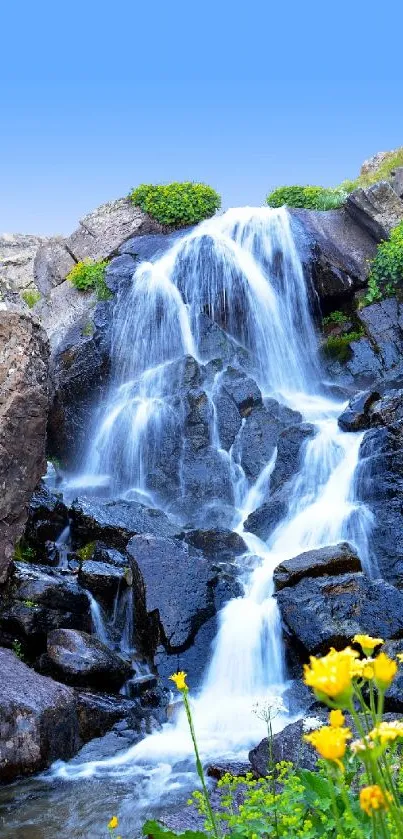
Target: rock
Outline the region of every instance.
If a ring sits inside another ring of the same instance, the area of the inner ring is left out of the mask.
[[[40,478],[46,471],[45,447],[48,404],[48,348],[45,335],[41,327],[28,316],[11,310],[2,310],[0,314],[0,484],[1,488],[0,507],[0,583],[5,581],[16,542],[21,537],[27,518],[27,511],[29,500]]]
[[[82,563],[78,575],[78,579],[81,585],[92,593],[103,607],[107,609],[112,607],[117,594],[121,586],[127,586],[129,564],[127,561],[127,567],[119,567],[99,561],[87,560]]]
[[[65,280],[67,275],[75,265],[76,261],[66,247],[62,238],[52,238],[44,244],[39,245],[35,255],[33,267],[35,283],[42,295],[48,295],[52,288],[59,285]]]
[[[259,507],[252,513],[247,518],[244,526],[246,531],[256,534],[262,541],[267,541],[277,526],[283,519],[287,512],[290,498],[288,485],[285,485],[271,495],[270,499]]]
[[[136,263],[134,259],[127,254],[123,254],[114,258],[108,263],[105,274],[105,280],[108,287],[113,293],[118,292],[122,286],[124,282],[132,283],[131,282],[136,267]]]
[[[53,353],[55,353],[59,345],[63,346],[71,329],[81,331],[92,318],[93,312],[96,305],[96,296],[94,292],[83,293],[76,288],[67,280],[52,289],[48,296],[40,301],[35,308],[35,312],[47,334]]]
[[[204,555],[218,559],[221,561],[231,560],[235,557],[241,555],[247,551],[247,547],[244,541],[240,535],[233,531],[221,529],[215,530],[195,530],[187,531],[183,537],[188,544],[202,551]]]
[[[371,405],[369,413],[370,426],[378,426],[387,427],[393,425],[397,432],[396,423],[400,423],[403,418],[403,389],[398,389],[381,397],[377,393],[377,399]]]
[[[134,535],[145,533],[166,538],[179,535],[179,530],[162,511],[154,508],[149,508],[135,501],[120,501],[97,502],[84,498],[78,498],[71,507],[73,540],[77,544],[84,545],[96,540],[100,540],[110,547],[124,550],[129,540]]]
[[[235,455],[239,457],[240,462],[249,480],[256,481],[260,473],[270,460],[274,452],[280,430],[282,426],[279,420],[267,407],[262,405],[254,408],[247,417],[237,438],[235,449]]]
[[[138,235],[124,242],[119,248],[119,254],[126,255],[130,255],[138,264],[143,261],[154,261],[159,258],[171,248],[173,244],[191,232],[192,228],[189,227],[169,232],[158,233],[146,235]]]
[[[389,380],[398,375],[402,376],[403,372],[402,354],[403,350],[403,310],[401,304],[394,298],[389,298],[366,307],[360,311],[360,318],[373,345],[376,350],[381,369],[382,378]]]
[[[395,148],[394,150],[378,152],[366,160],[364,162],[361,167],[360,175],[375,175],[378,171],[382,163],[391,158],[400,150]]]
[[[34,266],[35,256],[38,248],[49,240],[45,237],[21,234],[0,234],[0,299],[7,299],[28,289],[35,290],[35,279]]]
[[[301,423],[301,424],[289,427],[280,432],[277,442],[277,455],[274,469],[270,478],[270,492],[274,493],[288,481],[298,472],[301,465],[302,455],[302,448],[307,441],[315,435],[315,427],[308,423]]]
[[[42,561],[43,549],[44,543],[48,541],[55,542],[63,530],[68,524],[69,519],[68,514],[68,510],[63,501],[62,494],[51,490],[42,479],[30,500],[29,515],[25,533],[25,537],[30,544],[40,551],[38,558]]]
[[[117,723],[124,720],[128,726],[132,728],[139,724],[139,720],[144,714],[139,701],[111,695],[95,693],[88,691],[76,691],[77,709],[80,739],[84,742],[101,737]]]
[[[134,236],[152,233],[164,233],[164,227],[154,220],[133,204],[129,198],[121,198],[102,205],[79,221],[79,228],[65,241],[68,248],[73,254],[76,260],[81,261],[89,258],[97,261],[109,258],[117,253],[120,246],[127,240]]]
[[[349,194],[346,203],[346,208],[351,217],[377,241],[387,238],[393,228],[403,220],[403,203],[391,185],[386,181],[380,181],[367,188],[360,188]]]
[[[86,633],[70,629],[58,629],[48,633],[46,654],[41,657],[41,669],[51,674],[62,681],[72,685],[90,687],[107,690],[119,690],[132,672],[131,665],[93,636]]]
[[[348,573],[343,575],[330,577],[305,578],[292,587],[283,588],[278,594],[277,601],[284,620],[299,643],[311,654],[326,653],[332,645],[339,649],[349,644],[355,634],[364,633],[389,639],[403,637],[403,594],[383,580],[370,580],[360,573]]]
[[[296,767],[307,769],[311,771],[315,770],[318,757],[312,746],[303,740],[303,735],[312,728],[325,724],[326,716],[323,711],[319,714],[308,718],[306,722],[302,719],[288,725],[280,732],[274,735],[272,745],[272,756],[274,764],[283,761],[292,762]],[[264,738],[256,747],[249,752],[249,758],[253,771],[260,777],[266,777],[270,763],[268,743],[268,739]]]
[[[391,174],[391,185],[401,200],[403,198],[403,165],[395,169]]]
[[[0,613],[0,632],[3,639],[11,642],[15,637],[21,638],[32,653],[36,654],[44,648],[46,635],[49,631],[62,627],[89,630],[91,625],[88,598],[85,592],[78,587],[76,579],[45,567],[15,561],[13,571],[3,595]]]
[[[370,422],[369,410],[374,402],[379,399],[379,394],[375,391],[366,390],[368,391],[362,391],[355,395],[349,402],[348,406],[343,412],[339,418],[338,423],[343,430],[348,431],[356,431],[369,428]]]
[[[278,565],[274,571],[274,578],[275,586],[278,591],[286,587],[296,585],[302,578],[342,574],[346,572],[361,571],[361,562],[354,548],[345,542],[337,545],[307,551]]]
[[[181,466],[181,483],[184,502],[183,513],[188,526],[208,529],[217,527],[220,519],[224,527],[229,525],[220,509],[224,506],[233,504],[233,490],[229,460],[212,446],[207,446],[196,452],[192,446],[187,445],[184,447],[183,460]],[[212,516],[208,515],[211,510]]]
[[[217,426],[218,437],[220,446],[228,452],[234,443],[242,423],[242,418],[234,401],[225,388],[220,388],[217,394],[214,395],[215,414]]]
[[[403,712],[403,672],[401,666],[400,666],[397,671],[396,675],[390,687],[387,691],[385,697],[385,707],[386,711],[397,712]],[[386,653],[391,658],[395,659],[397,654],[403,652],[403,640],[397,641],[389,641],[382,647],[382,651]]]
[[[9,650],[0,649],[0,726],[1,730],[0,753],[0,778],[2,782],[10,782],[20,775],[26,775],[43,770],[57,759],[68,760],[74,755],[80,744],[74,690],[38,674],[28,667]]]
[[[242,347],[223,330],[217,323],[213,321],[204,313],[200,313],[197,323],[197,329],[199,356],[203,359],[204,365],[212,360],[219,359],[225,364],[229,364],[235,367],[239,366],[246,371],[253,375],[253,364],[247,350]]]
[[[233,400],[242,418],[248,416],[253,408],[262,405],[262,396],[259,388],[254,380],[238,369],[229,366],[222,375],[220,379],[220,384]]]
[[[354,223],[345,208],[324,212],[299,209],[290,209],[293,228],[308,276],[312,278],[312,282],[321,302],[334,308],[337,300],[351,298],[355,290],[364,286],[368,277],[370,259],[374,257],[376,250],[376,245],[372,237],[365,229]]]

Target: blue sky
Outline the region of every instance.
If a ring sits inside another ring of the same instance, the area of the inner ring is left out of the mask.
[[[144,4],[116,0],[107,4],[71,0],[62,6],[40,1],[34,4],[21,2],[2,8],[2,45],[0,59],[0,232],[70,233],[79,217],[103,202],[125,194],[137,183],[192,179],[208,182],[222,194],[224,207],[262,203],[269,189],[283,183],[319,183],[330,186],[357,174],[362,161],[374,152],[403,145],[403,68],[398,31],[402,32],[403,12],[399,2],[373,8],[367,2],[339,0],[334,6],[305,0],[305,4],[215,0],[197,4],[179,1]]]

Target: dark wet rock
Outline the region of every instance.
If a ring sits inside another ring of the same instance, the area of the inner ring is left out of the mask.
[[[167,233],[165,232],[136,236],[125,241],[119,248],[119,254],[129,254],[138,264],[143,261],[153,261],[163,255],[166,251],[170,249],[174,243],[182,238],[190,232],[192,228],[188,227],[183,229]]]
[[[218,631],[218,623],[216,614],[201,626],[196,635],[191,646],[187,649],[181,652],[169,654],[161,644],[154,658],[159,677],[168,688],[169,680],[172,673],[183,670],[189,674],[188,682],[192,691],[200,690],[209,663],[211,659],[213,643]]]
[[[403,390],[399,389],[388,393],[380,398],[378,393],[378,397],[371,405],[369,415],[371,426],[381,426],[385,427],[393,425],[396,430],[396,423],[400,423],[403,418]]]
[[[357,386],[363,388],[372,387],[382,375],[383,370],[381,357],[367,336],[361,338],[350,343],[350,357],[345,365],[340,364],[334,365],[339,370],[345,369],[351,378],[350,381],[357,384]]]
[[[262,397],[261,392],[254,379],[235,368],[231,367],[227,367],[220,380],[221,385],[233,400],[239,412],[242,417],[248,416],[252,408],[262,405]]]
[[[272,746],[272,755],[274,763],[283,761],[292,762],[296,767],[308,769],[313,771],[316,767],[318,757],[313,747],[303,740],[303,735],[310,730],[309,721],[308,725],[301,719],[287,726],[280,732],[274,735]],[[249,752],[249,758],[253,771],[260,777],[266,777],[270,763],[268,739],[264,738],[254,749]],[[312,726],[317,727],[324,724],[327,714],[323,711],[312,716]]]
[[[210,442],[210,430],[213,414],[213,409],[210,401],[207,395],[201,388],[197,390],[189,390],[186,395],[185,402],[185,412],[184,435],[188,444],[192,450],[197,451],[207,447]]]
[[[233,777],[243,777],[252,771],[252,767],[250,763],[245,761],[244,762],[229,761],[225,762],[215,762],[207,766],[206,771],[207,776],[217,780],[222,779],[224,775],[229,774]]]
[[[401,664],[393,681],[385,696],[385,705],[386,711],[396,712],[394,711],[403,712],[403,672]],[[395,659],[398,653],[403,653],[403,640],[397,641],[389,641],[382,647],[382,651],[386,653],[390,658]]]
[[[293,586],[306,577],[317,577],[327,575],[336,575],[348,572],[361,571],[361,562],[354,548],[346,542],[336,545],[307,551],[278,565],[274,572],[274,582],[278,591],[288,586]]]
[[[356,431],[369,428],[370,424],[370,417],[369,412],[372,405],[375,401],[379,399],[379,394],[375,391],[366,390],[368,391],[362,391],[355,395],[350,401],[347,407],[338,419],[338,422],[341,428],[346,431]]]
[[[207,511],[201,508],[203,504],[218,502],[229,505],[233,504],[233,489],[231,478],[230,466],[227,458],[212,446],[208,446],[196,452],[192,447],[186,446],[184,451],[181,474],[183,495],[187,504],[190,516],[189,520],[189,527],[193,523],[197,526],[214,527],[214,524],[210,524],[204,518]]]
[[[331,645],[337,648],[345,647],[356,633],[367,633],[387,639],[399,638],[403,636],[403,594],[395,588],[382,580],[370,580],[360,573],[349,573],[344,575],[329,577],[305,578],[294,586],[282,589],[276,597],[283,619],[297,640],[309,654],[326,653]]]
[[[255,481],[263,469],[270,460],[274,452],[278,436],[282,426],[278,418],[264,405],[255,407],[247,417],[238,436],[236,443],[236,453],[248,479]]]
[[[297,473],[301,464],[303,447],[307,440],[313,437],[315,433],[314,426],[308,423],[300,423],[302,424],[290,426],[279,433],[277,444],[277,454],[275,466],[270,479],[270,492],[273,493],[281,487]]]
[[[218,392],[214,397],[215,410],[218,435],[220,446],[228,452],[234,443],[242,423],[242,418],[234,401],[225,388],[220,388]]]
[[[229,585],[228,575],[220,574],[220,570],[194,548],[179,540],[165,539],[146,535],[134,537],[127,546],[128,554],[132,557],[139,569],[144,582],[147,611],[155,626],[155,650],[160,642],[170,654],[178,652],[190,647],[200,627],[215,615],[225,596],[220,586],[227,587],[227,599],[234,595],[233,591],[239,588]],[[217,606],[216,596],[221,600]]]
[[[71,575],[64,575],[45,567],[21,563],[14,563],[14,569],[2,599],[2,605],[0,611],[0,634],[5,639],[21,638],[34,654],[44,648],[47,632],[62,627],[81,630],[89,630],[91,625],[88,597]]]
[[[29,499],[46,467],[45,451],[48,402],[48,365],[49,349],[44,331],[31,317],[16,311],[0,310],[0,543],[0,583],[5,583],[16,543],[22,535],[27,518]]]
[[[229,560],[244,553],[247,549],[245,542],[239,534],[233,531],[221,529],[215,530],[192,530],[185,533],[183,537],[188,544],[202,551],[205,556],[213,557],[219,559],[220,561]]]
[[[178,530],[163,512],[157,509],[147,507],[135,501],[111,501],[102,503],[79,497],[73,504],[71,509],[73,538],[76,544],[84,545],[98,539],[111,547],[123,550],[131,537],[141,533],[149,533],[156,536],[169,537],[177,535]]]
[[[114,652],[109,649],[95,637],[84,632],[68,629],[60,629],[49,632],[47,640],[47,651],[41,658],[40,664],[42,672],[46,672],[66,683],[76,686],[90,687],[107,690],[119,689],[129,677],[132,671],[131,665]]]
[[[244,370],[253,374],[253,365],[251,359],[247,350],[242,347],[227,334],[218,324],[212,321],[206,314],[202,313],[199,315],[197,328],[199,352],[204,364],[214,359],[220,359],[223,363],[241,367]]]
[[[95,560],[86,560],[81,565],[78,575],[79,582],[83,587],[91,592],[101,604],[105,608],[110,608],[113,604],[117,593],[122,586],[130,585],[131,581],[131,572],[128,560],[126,560],[126,566],[120,567]]]
[[[271,536],[274,530],[286,515],[288,509],[290,497],[289,488],[286,484],[272,494],[269,500],[259,507],[252,513],[250,514],[245,523],[245,530],[255,534],[265,542]]]
[[[68,523],[68,510],[63,501],[62,494],[52,490],[41,480],[31,499],[29,509],[29,516],[25,533],[25,537],[31,545],[37,548],[42,548],[45,541],[55,542]],[[43,554],[41,550],[41,559]]]
[[[297,238],[307,274],[312,277],[313,285],[320,299],[325,305],[334,307],[336,301],[351,298],[355,289],[362,287],[367,282],[369,261],[376,253],[376,244],[371,235],[358,224],[354,224],[345,209],[323,212],[294,209],[290,210],[293,228]]]
[[[124,282],[124,284],[132,279],[136,266],[135,260],[128,254],[123,254],[114,258],[108,263],[105,274],[105,280],[108,288],[114,293],[118,292]]]
[[[380,181],[367,188],[360,188],[349,194],[346,203],[346,208],[349,215],[377,241],[388,238],[392,229],[403,220],[403,203],[391,185],[386,181]]]
[[[27,775],[42,770],[58,759],[69,760],[79,748],[79,732],[75,696],[73,690],[38,674],[28,667],[9,650],[0,649],[0,724],[1,730],[0,753],[0,778],[2,782],[10,782],[20,775]]]
[[[138,701],[110,695],[77,690],[76,695],[80,738],[84,742],[101,737],[117,723],[124,720],[128,727],[134,727],[138,722],[140,716],[144,714]]]

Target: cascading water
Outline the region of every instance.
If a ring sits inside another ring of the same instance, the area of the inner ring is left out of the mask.
[[[214,455],[214,466],[231,484],[230,500],[232,527],[241,533],[249,549],[244,562],[244,597],[230,601],[222,611],[211,660],[199,695],[192,704],[202,758],[240,756],[264,734],[264,724],[251,712],[255,703],[284,692],[285,680],[280,618],[273,592],[273,572],[277,564],[306,550],[348,539],[356,544],[368,573],[375,573],[368,550],[369,513],[355,498],[354,478],[362,435],[342,433],[336,421],[344,405],[328,397],[323,389],[309,294],[286,210],[246,209],[229,211],[198,226],[154,263],[142,263],[135,273],[130,294],[118,300],[114,327],[112,384],[106,406],[100,407],[84,468],[75,486],[103,488],[104,496],[134,498],[168,510],[181,521],[187,489],[186,464],[187,448],[181,392],[186,360],[191,355],[205,371],[203,387],[207,393],[208,451]],[[301,466],[289,489],[288,511],[266,544],[244,528],[248,516],[267,499],[276,458],[276,450],[252,483],[242,467],[237,441],[228,449],[221,445],[215,401],[222,373],[208,364],[217,357],[206,339],[205,318],[220,327],[220,341],[226,335],[232,351],[256,380],[264,397],[273,397],[314,425],[315,435],[305,443]],[[52,776],[71,779],[105,775],[110,778],[137,777],[139,823],[151,800],[167,794],[173,788],[194,786],[196,780],[180,763],[193,751],[183,711],[175,720],[123,753],[107,759],[55,766]],[[220,505],[221,478],[213,492],[192,503],[202,517],[206,506]],[[166,479],[164,460],[167,451],[176,458],[176,474]],[[136,824],[131,805],[127,825]]]

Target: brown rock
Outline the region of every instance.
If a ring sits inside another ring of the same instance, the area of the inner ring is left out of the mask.
[[[22,534],[27,518],[27,505],[37,483],[46,470],[45,446],[48,403],[48,347],[45,334],[40,326],[27,315],[11,310],[1,310],[0,315],[0,529],[0,583],[5,581],[15,544]]]

